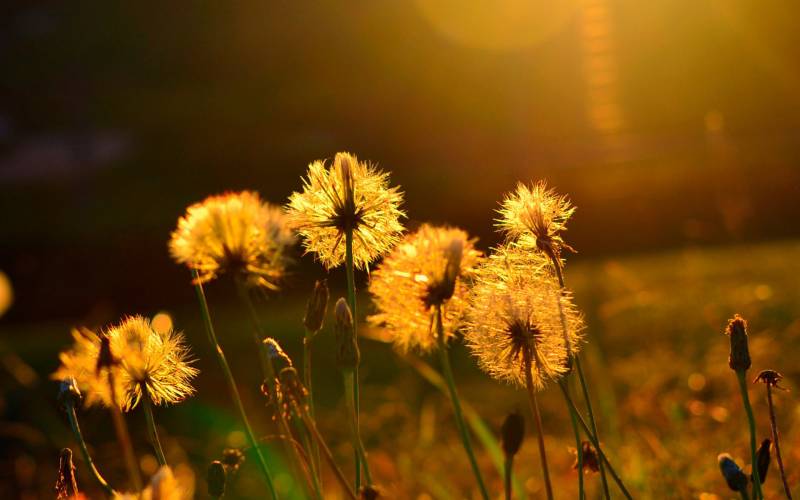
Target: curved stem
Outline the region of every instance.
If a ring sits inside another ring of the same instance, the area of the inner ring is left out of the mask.
[[[131,482],[136,491],[142,491],[142,483],[135,454],[133,448],[128,428],[121,410],[117,402],[118,401],[113,372],[108,369],[107,381],[111,395],[111,405],[110,410],[118,441],[122,449]]]
[[[357,309],[354,272],[353,237],[353,230],[349,229],[345,231],[345,237],[346,253],[345,257],[347,289],[348,300],[353,319],[353,337],[356,343],[358,342],[357,327]],[[359,372],[358,363],[353,370],[353,394],[355,417],[356,432],[359,436],[360,441],[360,425],[359,421],[360,407]],[[361,468],[360,457],[357,449],[354,453],[355,469],[355,480],[356,490],[359,490],[361,485]]]
[[[576,416],[581,427],[591,442],[601,459],[605,464],[612,477],[623,494],[628,500],[632,500],[631,495],[603,452],[597,439],[592,433],[585,421],[576,408],[574,402],[570,396],[566,386],[562,379],[559,384],[566,401]]]
[[[277,500],[277,496],[269,469],[256,437],[249,422],[240,397],[237,386],[220,344],[215,334],[203,288],[198,279],[197,271],[192,270],[194,285],[200,306],[205,328],[209,341],[214,349],[217,359],[227,383],[230,394],[239,413],[249,441],[257,456],[259,465],[268,487],[271,498]]]
[[[758,472],[756,427],[753,413],[749,398],[745,376],[745,370],[737,370],[736,372],[744,407],[745,408],[748,420],[750,435],[751,459],[751,464],[753,480],[753,496],[755,500],[763,498],[760,485],[761,483]]]
[[[355,403],[353,398],[354,392],[353,388],[354,384],[354,372],[345,370],[347,371],[343,371],[344,386],[346,403],[350,417],[351,437],[354,449],[357,452],[364,469],[364,477],[366,484],[371,485],[372,481],[365,449],[358,432],[355,407]]]
[[[152,405],[152,401],[146,389],[143,388],[143,395],[142,400],[147,422],[149,436],[155,451],[159,465],[162,466],[167,465],[165,456],[158,434],[153,413]]]
[[[788,500],[792,500],[792,498],[785,472],[780,449],[779,437],[772,397],[771,386],[768,382],[766,385],[768,405],[770,417],[772,434],[776,452],[776,457],[785,493]]]
[[[112,495],[114,491],[97,469],[92,459],[85,441],[82,434],[78,421],[76,412],[73,403],[68,401],[65,405],[66,413],[74,436],[80,447],[82,455],[93,478],[108,496]]]
[[[454,414],[464,448],[468,457],[483,498],[487,500],[489,496],[474,454],[469,433],[464,422],[460,401],[457,393],[449,357],[449,350],[445,339],[442,321],[442,313],[441,308],[439,305],[436,310],[436,322],[438,345],[444,378],[447,384],[450,397],[454,410]]]
[[[524,349],[523,354],[526,376],[526,385],[533,418],[537,429],[538,446],[545,485],[547,497],[549,500],[553,499],[552,485],[550,480],[547,460],[543,433],[541,417],[538,406],[538,403],[533,385],[531,370],[531,355],[528,349]]]
[[[578,474],[579,500],[581,500],[585,497],[584,486],[584,479],[583,446],[577,421],[577,417],[571,406],[567,404],[569,412],[573,431],[575,436],[576,444],[577,468]]]

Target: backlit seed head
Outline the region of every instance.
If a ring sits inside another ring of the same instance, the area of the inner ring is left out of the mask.
[[[756,377],[752,382],[763,382],[766,386],[772,387],[783,390],[788,390],[778,385],[783,378],[783,375],[778,372],[774,370],[762,370]]]
[[[307,331],[313,334],[319,332],[322,328],[326,312],[329,299],[329,292],[326,279],[316,281],[314,289],[308,302],[304,319],[304,325]]]
[[[114,500],[189,500],[194,498],[194,475],[186,468],[175,469],[179,474],[174,473],[171,467],[164,465],[152,477],[150,482],[142,492],[128,493],[115,493],[113,496]]]
[[[438,345],[435,321],[437,307],[442,309],[442,325],[446,339],[452,337],[463,319],[469,283],[481,258],[481,252],[475,249],[474,242],[463,230],[450,227],[440,227],[424,224],[414,233],[406,236],[383,261],[372,274],[369,287],[377,312],[368,318],[371,324],[383,328],[389,333],[396,348],[403,353],[413,349],[423,352],[431,351]]]
[[[336,357],[337,365],[343,370],[352,370],[360,363],[360,354],[353,326],[353,318],[349,306],[344,298],[340,298],[335,305],[335,327]]]
[[[725,333],[729,336],[730,342],[730,347],[729,364],[730,368],[736,371],[745,371],[749,369],[751,365],[751,360],[748,347],[748,342],[747,323],[742,317],[737,314],[733,319],[729,320]]]
[[[368,264],[387,252],[399,241],[403,228],[400,219],[406,216],[400,207],[404,197],[397,187],[389,187],[389,176],[349,153],[337,153],[331,165],[327,166],[324,161],[315,161],[309,165],[307,175],[303,182],[303,191],[292,194],[286,207],[287,214],[291,224],[303,238],[306,253],[314,253],[325,268],[330,269],[343,264],[346,255],[345,233],[353,231],[353,258],[357,268],[364,269]]]
[[[281,208],[262,201],[258,193],[246,191],[208,197],[203,201],[189,207],[173,232],[169,244],[169,251],[175,261],[197,271],[201,282],[207,282],[225,272],[244,280],[248,285],[276,289],[289,261],[288,250],[295,242],[295,237]]]

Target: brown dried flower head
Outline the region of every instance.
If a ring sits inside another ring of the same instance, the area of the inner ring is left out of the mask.
[[[736,314],[733,319],[729,320],[725,333],[730,339],[729,367],[735,371],[745,371],[749,369],[751,365],[751,360],[748,347],[748,339],[747,322],[740,315]]]

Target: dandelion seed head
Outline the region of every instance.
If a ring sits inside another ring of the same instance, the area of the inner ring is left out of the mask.
[[[51,376],[59,381],[73,378],[85,397],[86,406],[100,405],[111,406],[113,402],[110,388],[108,384],[110,372],[114,381],[114,390],[117,405],[125,411],[131,410],[139,403],[145,391],[156,405],[178,403],[195,392],[190,382],[199,371],[191,365],[190,354],[182,334],[171,330],[159,333],[153,329],[150,321],[141,316],[133,316],[99,334],[87,329],[77,329],[72,332],[74,341],[73,346],[60,354],[61,367]],[[107,339],[113,362],[100,364],[103,338]]]
[[[310,163],[306,177],[303,181],[303,191],[292,194],[286,207],[289,221],[302,237],[306,253],[314,253],[320,262],[328,269],[341,265],[346,257],[345,232],[353,231],[353,256],[356,267],[363,269],[371,262],[391,249],[400,238],[403,228],[400,219],[406,215],[400,208],[404,196],[397,187],[389,187],[389,175],[364,162],[360,162],[357,157],[349,153],[337,153],[331,166],[320,160]]]
[[[498,212],[500,216],[496,221],[496,226],[506,237],[507,242],[513,241],[526,248],[542,250],[551,258],[559,259],[562,249],[573,250],[561,237],[561,233],[566,230],[566,224],[576,209],[565,195],[558,195],[553,189],[549,189],[543,180],[529,186],[522,183],[518,184],[516,190],[505,197]]]
[[[175,470],[165,465],[160,468],[152,477],[149,483],[141,493],[114,493],[113,498],[116,500],[189,500],[194,498],[194,485],[195,479],[193,474],[189,468],[184,466],[178,466]]]
[[[468,291],[468,283],[482,257],[481,252],[474,247],[475,240],[470,238],[464,230],[450,227],[440,227],[424,224],[414,233],[405,237],[383,261],[371,275],[369,289],[378,313],[368,318],[371,324],[387,329],[396,348],[403,352],[413,349],[423,352],[433,351],[437,344],[435,320],[436,308],[441,306],[444,331],[448,338],[453,336],[462,319]]]
[[[526,385],[526,356],[530,360],[532,381],[535,389],[541,390],[548,380],[556,379],[569,370],[568,355],[578,351],[582,340],[583,320],[573,303],[569,294],[562,293],[554,278],[545,268],[546,262],[541,255],[506,246],[498,249],[478,270],[475,284],[470,293],[464,336],[480,367],[492,377],[519,386]],[[559,300],[567,327],[566,337],[562,326]]]
[[[229,193],[210,197],[188,208],[185,215],[181,217],[169,243],[170,254],[176,262],[184,264],[198,272],[200,282],[208,282],[224,272],[244,276],[248,285],[276,289],[289,260],[288,248],[295,243],[295,237],[281,208],[263,201],[257,193],[244,191],[237,193]]]

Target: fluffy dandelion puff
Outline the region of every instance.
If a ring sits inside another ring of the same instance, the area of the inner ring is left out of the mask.
[[[173,469],[168,466],[162,466],[152,478],[146,488],[140,493],[115,493],[113,497],[116,500],[189,500],[194,498],[194,487],[195,479],[193,474],[189,468],[184,466],[179,466],[173,473]]]
[[[529,186],[522,183],[518,184],[516,190],[505,197],[498,212],[500,216],[496,221],[496,226],[506,237],[508,241],[514,241],[523,247],[539,249],[552,258],[559,259],[562,249],[573,250],[562,239],[560,233],[566,230],[566,224],[576,209],[565,196],[557,194],[553,189],[549,189],[543,180]]]
[[[463,316],[468,288],[467,284],[481,258],[481,252],[475,249],[473,240],[463,230],[449,227],[438,227],[425,224],[416,232],[405,237],[383,261],[372,274],[369,289],[378,312],[369,318],[371,324],[383,327],[389,332],[396,347],[405,353],[411,348],[424,352],[434,349],[437,344],[434,319],[437,307],[442,307],[444,332],[448,337],[453,335]]]
[[[303,183],[303,191],[291,194],[287,207],[287,212],[290,222],[303,238],[306,253],[314,253],[327,270],[341,265],[345,259],[345,233],[351,230],[353,234],[353,255],[356,268],[364,269],[371,262],[388,251],[399,241],[403,228],[399,218],[406,216],[400,207],[404,197],[397,187],[389,187],[389,175],[347,153],[337,153],[332,164],[328,166],[322,160],[311,163]]]
[[[184,216],[179,219],[177,229],[172,233],[168,250],[175,261],[198,271],[200,281],[205,282],[213,279],[223,272],[236,273],[245,276],[249,285],[275,289],[288,261],[287,249],[295,243],[295,238],[280,207],[262,201],[257,193],[245,191],[209,197],[203,201],[189,207]]]
[[[140,316],[128,317],[99,335],[87,329],[73,330],[74,345],[60,354],[61,365],[51,378],[62,380],[72,377],[85,396],[85,405],[90,406],[97,404],[112,406],[111,392],[108,383],[108,371],[111,370],[115,384],[117,403],[122,410],[129,411],[139,403],[145,392],[156,405],[178,403],[195,392],[190,382],[198,373],[197,369],[191,366],[190,354],[182,334],[171,330],[160,333],[154,330],[148,320]],[[108,338],[114,362],[107,366],[98,367],[102,334]]]
[[[525,356],[530,358],[533,387],[541,390],[548,380],[556,379],[568,371],[568,341],[573,352],[577,352],[582,338],[583,320],[567,294],[562,294],[552,275],[545,271],[546,261],[534,254],[525,256],[523,251],[501,246],[478,270],[476,283],[470,294],[464,333],[467,343],[481,368],[494,378],[520,386],[526,385]],[[568,336],[564,337],[558,304],[560,299],[568,327]],[[528,266],[525,259],[530,259]]]

